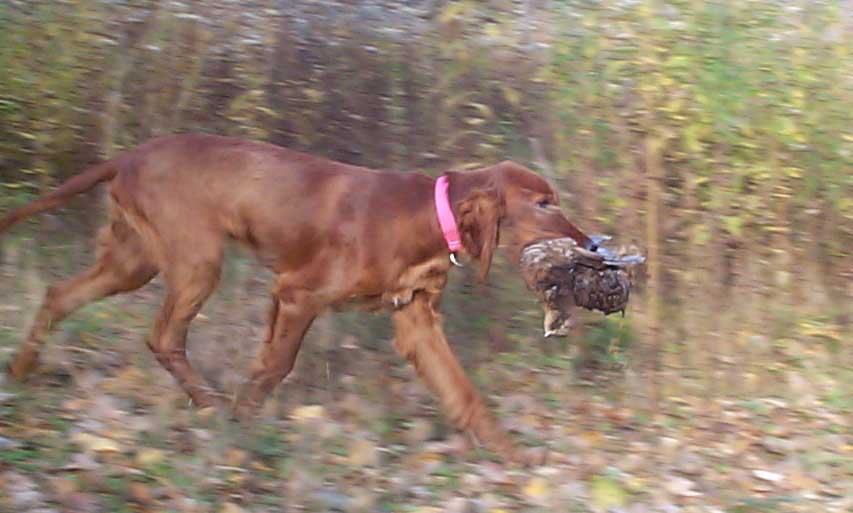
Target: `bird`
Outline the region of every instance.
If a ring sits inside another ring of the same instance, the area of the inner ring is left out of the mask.
[[[617,312],[624,312],[629,300],[633,270],[645,262],[645,257],[634,248],[624,247],[615,250],[603,244],[612,238],[605,235],[591,236],[592,242],[586,249],[569,237],[539,241],[524,248],[520,260],[522,275],[529,289],[539,296],[546,314],[545,336],[552,334],[564,335],[568,328],[571,311],[575,306],[599,311],[607,315]]]

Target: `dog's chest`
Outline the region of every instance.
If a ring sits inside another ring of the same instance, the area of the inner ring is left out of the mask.
[[[449,265],[443,259],[435,258],[419,264],[407,267],[382,293],[354,294],[334,304],[333,309],[339,311],[349,310],[368,311],[392,311],[402,308],[411,302],[418,291],[426,291],[433,293],[440,292],[446,283]]]

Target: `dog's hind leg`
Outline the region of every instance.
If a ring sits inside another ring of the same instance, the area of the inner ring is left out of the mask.
[[[113,219],[110,225],[106,226],[99,232],[97,244],[97,261],[92,267],[73,277],[50,287],[32,326],[30,333],[9,365],[9,374],[16,379],[23,379],[33,370],[37,363],[39,353],[49,333],[67,316],[88,303],[119,293],[135,290],[149,282],[157,273],[157,268],[145,254],[139,237],[122,219]]]
[[[169,372],[198,407],[224,406],[223,398],[210,387],[203,377],[192,368],[187,358],[186,341],[189,326],[217,285],[220,278],[222,254],[220,241],[214,236],[203,238],[208,244],[198,243],[194,246],[174,241],[169,245],[171,261],[163,271],[166,288],[165,301],[157,318],[148,345],[158,362]]]

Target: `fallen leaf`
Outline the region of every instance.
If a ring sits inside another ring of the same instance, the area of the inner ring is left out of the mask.
[[[627,494],[616,481],[608,477],[599,475],[594,477],[592,480],[590,492],[593,505],[600,511],[606,511],[612,508],[623,508],[627,501]]]
[[[681,444],[679,440],[675,438],[669,437],[661,437],[660,442],[660,448],[663,455],[667,461],[672,461],[676,456],[677,450]]]
[[[600,432],[596,431],[587,431],[580,434],[580,439],[583,443],[579,444],[582,447],[595,448],[600,446],[604,441],[604,437]]]
[[[294,409],[292,415],[293,419],[299,421],[305,421],[323,418],[325,415],[324,407],[320,405],[304,405]]]
[[[153,495],[149,487],[143,483],[139,482],[132,482],[129,487],[129,492],[132,498],[136,501],[143,504],[148,504],[154,501]]]
[[[72,511],[76,513],[96,513],[102,510],[96,496],[82,492],[76,491],[68,494],[62,497],[61,502],[66,511]]]
[[[421,418],[417,418],[413,420],[411,425],[407,432],[407,439],[412,445],[419,444],[431,438],[434,432],[434,427],[433,423]]]
[[[787,478],[789,488],[796,490],[806,490],[811,491],[816,490],[819,486],[818,481],[811,477],[799,471],[796,471]]]
[[[551,495],[551,488],[547,480],[541,477],[533,477],[523,489],[524,495],[533,500],[539,501]]]
[[[201,408],[195,411],[196,416],[201,419],[210,419],[220,411],[216,407],[212,406]]]
[[[694,482],[688,479],[678,476],[670,476],[665,485],[666,490],[671,494],[682,497],[696,497],[702,495],[700,492],[693,490]]]
[[[753,475],[759,479],[770,482],[776,482],[780,481],[785,477],[781,474],[764,470],[757,469],[752,471]]]
[[[89,433],[77,433],[71,437],[71,441],[79,445],[89,452],[121,452],[119,445],[114,441],[104,437],[93,435]]]
[[[356,490],[350,500],[350,504],[347,511],[356,512],[365,512],[374,510],[375,500],[374,495],[365,490]]]
[[[335,490],[325,488],[315,492],[315,497],[329,508],[333,510],[349,510],[350,498]]]
[[[501,484],[509,484],[513,482],[512,478],[510,476],[502,466],[492,463],[484,463],[481,467],[481,473],[486,480],[492,483]]]
[[[241,467],[245,462],[248,456],[246,452],[242,450],[234,448],[229,448],[225,454],[225,464],[232,467]]]
[[[4,495],[8,495],[9,503],[18,511],[22,511],[36,508],[41,506],[44,500],[44,496],[38,489],[38,487],[34,481],[25,475],[12,472],[5,472],[0,476],[0,480],[4,485]],[[0,504],[6,503],[5,500]]]
[[[648,463],[648,459],[645,457],[638,454],[631,453],[626,457],[621,459],[617,464],[622,471],[627,472],[632,472],[642,467]]]
[[[482,488],[484,480],[480,475],[469,473],[462,476],[462,483],[466,488],[471,489],[477,490]]]
[[[51,480],[51,485],[56,495],[61,497],[79,490],[79,483],[75,480],[68,477],[59,477]]]
[[[19,442],[0,436],[0,449],[4,450],[8,450],[13,449],[20,445]]]
[[[159,463],[165,458],[165,454],[162,450],[153,448],[142,448],[137,452],[136,461],[138,465],[146,467]]]
[[[378,452],[375,446],[370,442],[366,440],[357,440],[350,446],[348,454],[348,461],[351,465],[361,467],[374,465],[378,463]]]
[[[444,509],[444,513],[474,513],[477,511],[477,507],[470,499],[463,497],[453,497],[447,504]]]
[[[769,452],[776,454],[784,455],[792,451],[794,443],[790,441],[779,437],[770,436],[766,436],[761,440],[761,445]]]
[[[95,462],[91,456],[83,453],[77,453],[72,456],[69,462],[64,465],[61,470],[67,471],[90,470],[95,470],[98,466],[97,462]]]
[[[245,510],[233,503],[227,501],[219,511],[219,513],[245,513]]]
[[[634,492],[641,492],[645,490],[648,486],[645,480],[641,478],[634,476],[627,476],[623,479],[623,483],[627,490]]]
[[[271,472],[275,470],[262,462],[254,461],[252,461],[250,465],[251,468],[262,472]]]
[[[675,466],[679,472],[692,476],[697,476],[703,474],[705,470],[706,464],[699,456],[689,451],[684,451],[678,457]]]
[[[423,452],[415,454],[408,458],[406,458],[406,462],[417,467],[440,463],[445,459],[441,454],[433,452]]]

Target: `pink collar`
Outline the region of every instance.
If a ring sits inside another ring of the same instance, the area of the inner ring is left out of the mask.
[[[455,218],[450,205],[448,193],[449,185],[447,175],[443,175],[437,179],[434,190],[435,206],[439,223],[449,250],[453,253],[460,249],[462,245],[460,236]]]

